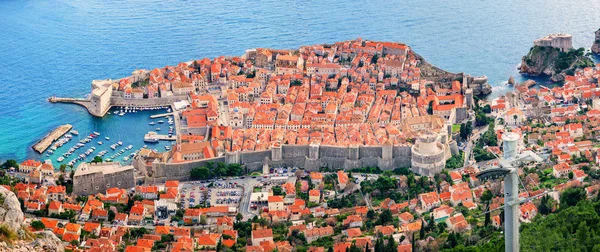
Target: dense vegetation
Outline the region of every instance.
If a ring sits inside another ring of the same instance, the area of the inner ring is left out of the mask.
[[[587,200],[583,189],[579,188],[572,188],[564,191],[561,195],[561,204],[556,213],[545,215],[551,211],[544,204],[544,199],[542,199],[542,204],[538,207],[540,212],[531,223],[522,223],[520,230],[520,245],[521,251],[600,251],[600,232],[596,232],[600,229],[600,200],[597,198],[593,200]],[[474,246],[469,246],[468,241],[464,240],[464,237],[459,237],[457,245],[447,249],[446,251],[504,251],[504,240],[501,238],[493,238],[487,242],[478,244]]]
[[[193,179],[198,179],[203,180],[221,177],[224,176],[239,176],[244,174],[244,169],[241,165],[237,164],[227,164],[219,162],[215,164],[212,162],[208,162],[202,166],[198,167],[192,168],[190,172],[190,177]]]

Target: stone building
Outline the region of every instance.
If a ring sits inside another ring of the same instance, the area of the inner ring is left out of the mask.
[[[85,195],[103,193],[109,188],[113,187],[126,188],[133,188],[135,185],[134,174],[134,170],[133,166],[121,166],[121,164],[117,162],[89,163],[84,162],[78,166],[73,178],[74,183],[73,188],[73,192],[77,195]]]
[[[545,46],[550,47],[557,48],[564,52],[565,52],[569,50],[573,47],[572,44],[572,35],[568,34],[551,34],[549,35],[541,38],[534,41],[534,45],[539,46]]]
[[[92,81],[92,90],[90,98],[91,102],[91,106],[89,108],[90,113],[95,116],[102,117],[111,106],[111,98],[113,89],[112,86],[113,81],[109,79],[110,80],[96,80]]]
[[[422,175],[431,177],[443,171],[441,170],[445,167],[446,159],[446,155],[445,146],[437,140],[437,135],[431,131],[427,131],[417,138],[417,142],[412,146],[411,153],[411,170],[416,173]]]

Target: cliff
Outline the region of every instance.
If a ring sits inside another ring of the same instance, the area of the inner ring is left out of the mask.
[[[591,51],[596,54],[600,54],[600,29],[598,29],[595,33],[595,38],[591,48]]]
[[[32,233],[28,231],[27,226],[23,224],[24,215],[21,209],[20,203],[14,193],[1,186],[0,187],[0,251],[64,251],[64,248],[60,239],[58,239],[54,233],[47,231]]]
[[[584,55],[584,49],[582,48],[575,50],[573,49],[567,52],[562,52],[556,48],[541,46],[535,46],[530,49],[528,54],[522,58],[521,66],[519,67],[520,73],[533,76],[550,76],[552,81],[556,82],[564,80],[565,75],[573,75],[576,70],[595,65],[592,60],[588,57]]]

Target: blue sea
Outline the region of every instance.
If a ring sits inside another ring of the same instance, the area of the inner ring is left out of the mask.
[[[505,1],[441,0],[418,1],[414,0],[396,1],[284,1],[276,0],[254,1],[187,1],[183,0],[137,1],[52,0],[46,1],[0,0],[0,159],[16,159],[20,161],[27,158],[46,159],[33,151],[31,146],[58,125],[70,123],[83,135],[96,131],[112,139],[96,150],[108,149],[110,143],[119,140],[138,149],[143,145],[143,134],[152,129],[148,124],[150,112],[131,114],[121,117],[113,115],[102,118],[93,118],[82,108],[74,105],[50,104],[45,100],[52,95],[67,97],[83,97],[90,92],[91,79],[127,77],[136,68],[154,68],[189,60],[222,55],[242,55],[246,49],[258,47],[287,48],[361,38],[375,40],[405,42],[430,62],[449,71],[488,76],[497,96],[506,91],[505,82],[512,75],[521,80],[516,69],[522,56],[528,52],[533,40],[549,33],[569,33],[574,35],[574,46],[589,48],[594,39],[593,32],[600,27],[600,16],[593,13],[600,8],[600,0],[567,1],[555,0]],[[151,147],[162,151],[166,142]]]

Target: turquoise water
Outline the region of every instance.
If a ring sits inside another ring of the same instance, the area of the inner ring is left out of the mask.
[[[557,0],[505,1],[434,0],[426,1],[224,1],[93,1],[87,0],[59,1],[34,1],[0,0],[0,110],[0,159],[13,158],[22,160],[28,157],[41,158],[29,147],[59,124],[70,123],[83,135],[96,131],[134,146],[135,150],[141,147],[143,134],[149,130],[147,112],[120,117],[92,118],[79,106],[50,104],[46,100],[50,95],[84,97],[89,91],[91,79],[116,78],[128,75],[136,68],[154,68],[189,60],[222,55],[242,55],[245,49],[257,47],[295,48],[301,45],[332,42],[357,38],[405,42],[430,62],[449,71],[466,72],[475,75],[487,75],[497,94],[502,94],[504,83],[511,74],[518,78],[516,68],[522,56],[528,52],[533,40],[548,33],[564,32],[574,34],[574,46],[590,48],[593,38],[593,32],[600,27],[600,16],[592,13],[600,7],[600,1],[582,0],[572,4]]]

